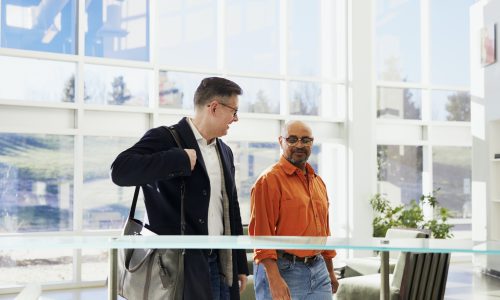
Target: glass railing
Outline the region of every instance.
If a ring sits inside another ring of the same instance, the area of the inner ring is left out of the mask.
[[[148,248],[223,249],[319,249],[323,250],[334,249],[370,250],[381,251],[430,252],[454,252],[488,254],[500,254],[500,241],[487,241],[428,239],[417,238],[413,239],[401,239],[367,238],[363,239],[349,238],[320,237],[264,236],[253,237],[247,236],[195,236],[191,235],[181,236],[89,236],[85,235],[77,236],[28,235],[18,236],[6,236],[0,236],[0,249],[6,250],[13,249],[30,249],[35,248],[39,249],[64,248],[69,249],[104,248],[109,249],[132,248]]]

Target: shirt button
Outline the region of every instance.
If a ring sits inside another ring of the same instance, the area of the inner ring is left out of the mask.
[[[202,193],[205,197],[207,195],[207,191],[205,190],[203,190]]]
[[[203,219],[199,218],[201,219],[198,219],[198,220],[200,224],[204,224],[205,223]]]

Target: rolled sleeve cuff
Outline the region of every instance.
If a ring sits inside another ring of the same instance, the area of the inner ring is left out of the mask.
[[[270,259],[277,260],[277,255],[276,250],[262,249],[256,249],[254,252],[254,259],[255,263],[259,264],[262,260],[270,258]]]
[[[321,253],[324,259],[333,259],[337,254],[335,250],[326,250],[328,251],[324,251]]]

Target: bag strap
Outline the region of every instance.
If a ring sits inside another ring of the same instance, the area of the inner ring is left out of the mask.
[[[181,182],[181,197],[180,202],[181,210],[180,215],[181,213],[181,235],[185,234],[186,225],[184,207],[185,187],[185,182],[184,177],[182,177]],[[176,143],[178,148],[183,149],[180,139],[180,138],[174,126],[162,126],[165,128],[170,132]]]
[[[184,209],[185,186],[185,181],[183,177],[181,180],[181,213],[180,211],[181,219],[181,235],[185,234],[186,225]],[[136,207],[140,186],[136,186],[132,203],[129,213],[129,219],[134,219]],[[181,144],[179,135],[173,126],[161,126],[168,130],[174,139],[176,143],[177,147],[183,149]]]

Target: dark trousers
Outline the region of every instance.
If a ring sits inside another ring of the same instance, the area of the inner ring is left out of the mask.
[[[229,300],[230,298],[229,287],[225,284],[223,276],[221,276],[219,269],[218,250],[212,250],[212,253],[208,257],[209,270],[212,292],[214,300]]]

